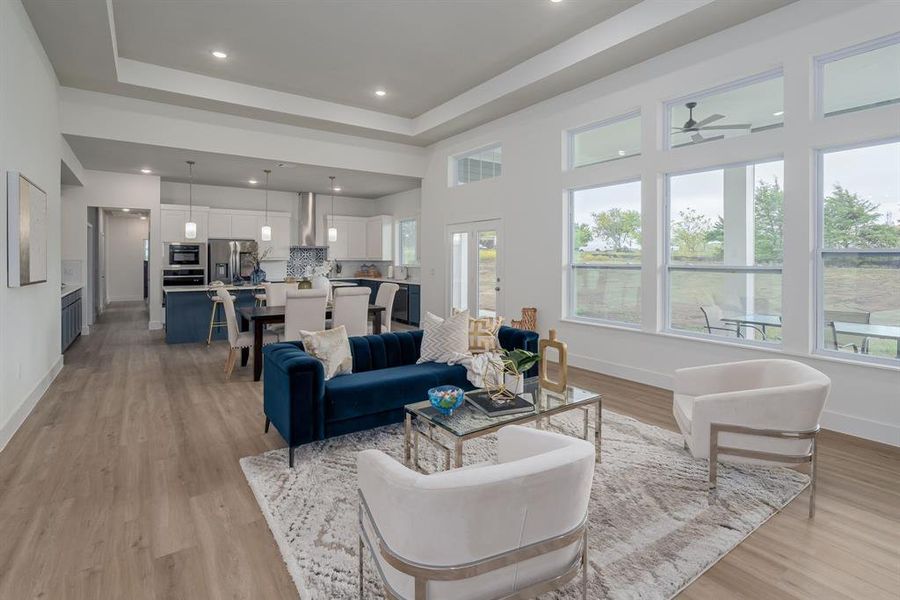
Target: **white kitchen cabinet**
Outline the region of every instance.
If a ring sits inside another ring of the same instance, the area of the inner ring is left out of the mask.
[[[259,248],[261,253],[267,249],[271,249],[267,259],[288,259],[290,254],[290,216],[275,216],[270,213],[268,223],[272,229],[272,237],[271,241],[262,241],[260,236],[262,227],[267,219],[263,216],[258,217],[257,230],[259,233],[256,238],[259,244]]]
[[[203,243],[207,242],[208,237],[207,232],[207,225],[208,211],[195,209],[192,212],[192,217],[197,226],[197,235],[195,239],[187,239],[185,236],[185,225],[188,221],[189,211],[180,209],[161,208],[161,236],[163,242],[188,242]]]
[[[366,225],[366,258],[370,260],[384,261],[388,261],[392,260],[393,218],[387,214],[368,218]]]
[[[214,239],[232,239],[232,214],[215,211],[210,211],[208,218],[208,237]]]
[[[366,259],[366,220],[362,219],[349,220],[346,228],[348,241],[348,259]]]
[[[231,214],[231,238],[243,240],[259,240],[260,234],[259,225],[260,227],[259,218],[256,213],[250,214]]]

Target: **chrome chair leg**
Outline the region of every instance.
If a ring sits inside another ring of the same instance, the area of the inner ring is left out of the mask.
[[[588,600],[588,529],[586,526],[583,537],[582,562],[582,590],[583,600]]]
[[[364,566],[363,559],[364,543],[361,535],[359,535],[358,544],[359,555],[358,562],[359,593],[359,599],[363,600],[364,596]]]
[[[808,517],[812,519],[815,515],[816,505],[815,503],[816,499],[817,465],[817,438],[813,437],[811,441],[810,477],[810,487],[809,510]]]

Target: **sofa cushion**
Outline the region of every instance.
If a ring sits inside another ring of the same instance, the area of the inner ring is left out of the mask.
[[[417,365],[407,365],[362,372],[336,378],[327,382],[325,386],[325,421],[339,421],[401,408],[405,405],[427,399],[427,390],[438,385],[456,385],[465,389],[472,389],[466,378],[466,369],[459,365],[450,365],[434,363],[425,363]]]
[[[353,373],[357,373],[394,367],[414,364],[418,358],[422,339],[422,331],[418,331],[384,333],[379,335],[359,336],[350,338],[351,353],[353,357]]]

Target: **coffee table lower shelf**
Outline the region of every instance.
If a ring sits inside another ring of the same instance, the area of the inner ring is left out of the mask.
[[[592,407],[595,412],[595,419],[593,433],[597,462],[601,462],[602,398],[599,394],[589,399],[572,404],[562,404],[539,412],[525,413],[517,418],[498,420],[497,424],[463,434],[456,434],[428,419],[423,417],[413,408],[423,403],[406,406],[404,441],[404,461],[406,466],[425,473],[419,461],[419,439],[424,440],[444,452],[444,470],[463,467],[463,445],[466,441],[486,436],[507,425],[518,425],[534,423],[538,429],[551,429],[551,416],[577,410],[583,412],[583,440],[590,441],[591,424],[590,415]],[[446,444],[441,441],[440,436],[452,438],[451,444]],[[466,405],[466,409],[475,410]],[[439,430],[443,434],[436,434]]]

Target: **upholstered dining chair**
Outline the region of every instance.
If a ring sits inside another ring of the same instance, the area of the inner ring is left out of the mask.
[[[328,293],[328,289],[292,289],[287,291],[286,298],[284,332],[281,336],[282,341],[293,341],[300,340],[300,331],[321,331],[325,329],[325,321]]]
[[[364,450],[356,457],[359,488],[359,594],[364,597],[364,548],[370,552],[388,598],[408,600],[483,600],[529,598],[564,585],[582,573],[582,596],[587,599],[587,570],[588,508],[595,463],[594,445],[571,436],[519,426],[508,426],[498,430],[498,464],[476,465],[427,475],[412,471],[379,450]]]
[[[817,441],[820,418],[830,390],[830,379],[822,373],[800,362],[781,359],[762,359],[681,369],[675,371],[673,412],[687,448],[695,458],[709,460],[709,487],[716,488],[718,458],[726,456],[735,461],[768,464],[810,464],[810,492],[809,517],[815,516]]]
[[[285,304],[286,293],[288,289],[288,284],[281,282],[267,282],[263,284],[265,292],[266,300],[265,298],[266,306],[270,307],[275,306],[284,306]]]
[[[332,328],[336,328],[342,325],[346,327],[348,336],[362,336],[367,335],[368,313],[368,306],[370,291],[369,287],[349,287],[345,288],[336,288],[333,293]]]
[[[225,288],[218,288],[217,294],[223,305],[226,320],[230,349],[225,366],[226,379],[230,379],[239,350],[243,348],[254,348],[254,336],[252,331],[243,332],[239,330],[234,303],[231,295]],[[278,336],[274,333],[269,331],[263,331],[263,345],[278,342]]]
[[[386,307],[382,316],[382,332],[391,332],[392,311],[395,295],[399,289],[399,285],[394,283],[386,282],[379,285],[374,305]]]

